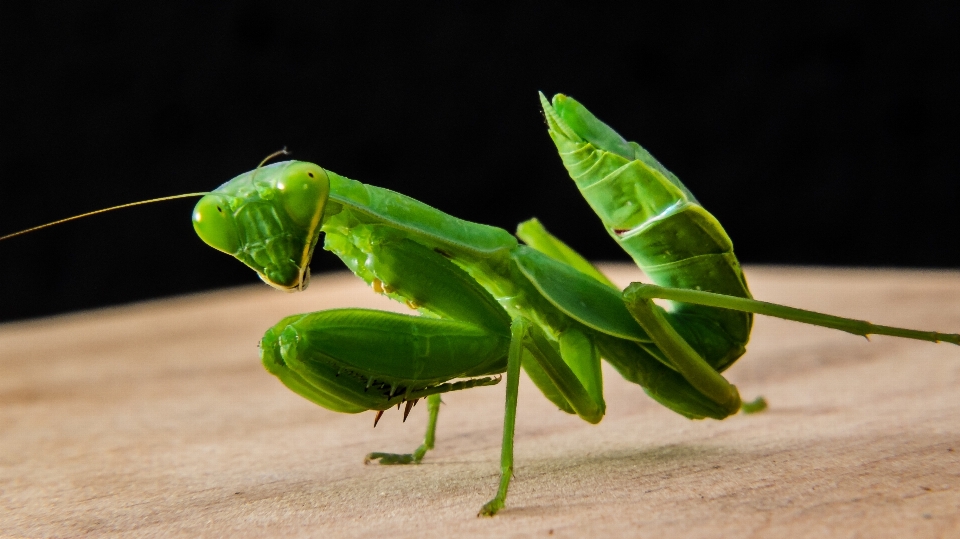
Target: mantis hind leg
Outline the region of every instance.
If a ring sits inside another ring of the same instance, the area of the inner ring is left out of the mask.
[[[659,298],[688,304],[715,307],[750,313],[760,314],[834,329],[865,337],[872,334],[892,336],[932,342],[948,342],[960,346],[960,334],[951,334],[879,325],[865,321],[841,317],[745,298],[694,290],[670,288],[641,283],[633,283],[624,292],[624,300],[628,305],[646,299]]]
[[[441,398],[439,394],[427,396],[428,410],[428,423],[423,443],[412,453],[406,454],[397,454],[377,452],[372,452],[365,456],[364,463],[366,464],[377,459],[381,465],[415,464],[419,464],[422,460],[426,453],[434,448],[438,414],[441,402]]]
[[[654,304],[652,300],[632,295],[625,301],[627,308],[640,325],[652,339],[661,353],[669,360],[670,364],[691,386],[724,409],[729,414],[735,413],[740,409],[741,400],[737,389],[718,373],[673,327],[668,321],[662,308]]]

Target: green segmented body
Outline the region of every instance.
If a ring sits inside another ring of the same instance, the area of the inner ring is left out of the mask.
[[[541,99],[550,127],[550,135],[558,149],[562,162],[584,197],[601,220],[609,235],[626,251],[653,282],[664,287],[698,290],[745,298],[751,298],[741,267],[734,254],[732,242],[718,221],[701,206],[681,182],[637,143],[626,141],[572,98],[561,95],[555,96],[552,106],[541,93]],[[745,352],[753,320],[751,313],[687,304],[679,304],[665,315],[677,331],[718,371],[724,370]]]
[[[657,383],[684,384],[681,376],[672,381],[669,364],[624,306],[618,290],[520,243],[505,230],[458,219],[399,193],[358,182],[308,163],[289,161],[263,167],[227,182],[198,204],[198,209],[216,204],[215,218],[227,213],[235,215],[238,241],[229,240],[229,252],[255,269],[264,280],[281,289],[298,289],[296,278],[278,283],[269,276],[303,274],[321,233],[325,234],[323,247],[337,255],[349,269],[377,290],[430,316],[452,319],[484,327],[490,339],[500,342],[492,349],[502,351],[499,362],[464,353],[461,361],[488,365],[482,372],[451,371],[448,376],[473,376],[503,372],[510,320],[519,317],[529,320],[559,351],[565,334],[585,336],[590,348],[597,351],[602,334],[631,341],[624,360],[644,375],[632,378],[657,398]],[[368,377],[367,394],[380,388],[379,400],[359,399],[333,409],[345,412],[387,408],[395,403],[397,393],[420,394],[444,383],[442,379],[402,380],[383,372],[360,373],[341,358],[326,355],[330,368],[347,376]],[[320,220],[310,219],[310,211],[301,211],[300,219],[291,219],[278,209],[266,210],[270,205],[290,207],[284,198],[292,178],[307,166],[327,182],[326,203]],[[534,361],[526,361],[523,366],[544,394],[561,408],[571,413],[578,411]],[[286,326],[298,326],[287,318],[263,339],[264,361],[275,375],[283,365],[280,342]],[[736,405],[676,405],[657,399],[688,417],[724,417],[736,411]],[[599,407],[585,412],[595,422],[604,414],[598,364],[579,374],[596,382],[586,383]],[[317,379],[310,399],[324,406],[344,400],[317,389],[343,380]],[[304,380],[295,380],[280,376],[293,389],[304,395]],[[259,221],[253,233],[244,228],[254,210]],[[573,361],[572,369],[584,369]],[[269,231],[272,236],[256,236]],[[258,260],[269,262],[259,267]]]

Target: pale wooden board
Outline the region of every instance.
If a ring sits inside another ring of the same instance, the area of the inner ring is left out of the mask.
[[[363,466],[361,457],[370,450],[409,451],[419,443],[425,423],[425,406],[417,407],[405,425],[393,410],[373,429],[373,413],[343,415],[325,411],[292,394],[260,367],[256,344],[263,331],[286,314],[351,305],[396,308],[347,275],[316,277],[308,292],[285,295],[261,286],[3,326],[0,332],[0,534],[15,537],[252,536],[325,537],[449,537],[455,532],[472,536],[809,537],[960,537],[960,348],[878,337],[871,343],[847,334],[765,318],[758,319],[748,354],[727,373],[746,398],[765,394],[772,408],[762,415],[692,422],[662,408],[610,369],[604,370],[608,416],[596,427],[555,410],[525,378],[521,385],[516,451],[518,467],[506,509],[494,519],[476,519],[476,511],[493,493],[497,482],[504,385],[445,395],[436,448],[419,467]],[[748,268],[749,281],[757,298],[890,324],[946,331],[960,331],[960,273],[766,268]],[[625,266],[606,266],[619,284],[638,276]]]

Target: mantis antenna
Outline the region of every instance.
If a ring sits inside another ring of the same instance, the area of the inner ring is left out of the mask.
[[[120,209],[136,206],[171,200],[185,198],[203,196],[212,193],[206,192],[197,192],[168,196],[123,204],[93,211],[47,223],[9,234],[0,237],[1,241],[57,225],[95,215]],[[261,161],[256,170],[262,168],[267,162],[276,157],[282,155],[289,155],[293,152],[288,151],[285,146],[282,149],[272,153]]]
[[[287,149],[285,145],[283,148],[279,150],[272,153],[263,159],[257,167],[257,169],[261,168],[268,162],[272,159],[279,156],[284,155],[284,156],[293,154]]]
[[[202,196],[209,194],[208,192],[196,192],[169,196],[134,202],[119,205],[89,212],[58,220],[30,228],[9,234],[0,237],[0,241],[6,240],[15,237],[71,221],[99,214],[129,207],[177,199]]]
[[[252,179],[255,181],[256,175],[263,166],[272,159],[279,156],[283,155],[284,156],[293,154],[287,149],[285,145],[283,148],[270,154],[263,159],[256,168],[253,172]]]

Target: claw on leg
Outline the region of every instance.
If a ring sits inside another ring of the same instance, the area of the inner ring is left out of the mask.
[[[381,464],[385,465],[406,464],[420,464],[427,451],[434,448],[436,426],[439,408],[441,402],[439,394],[427,396],[428,410],[429,416],[427,428],[423,444],[410,454],[396,454],[375,452],[365,456],[364,463],[368,464],[372,461],[377,460]],[[407,415],[419,399],[406,402],[406,406],[404,418],[405,420]],[[377,421],[382,414],[382,412],[378,412]]]
[[[377,459],[381,465],[390,465],[413,464],[419,463],[422,458],[422,454],[418,457],[417,452],[410,454],[395,454],[374,452],[365,456],[364,460],[364,464],[368,464]],[[422,452],[425,454],[425,450]]]
[[[480,517],[491,517],[495,515],[498,511],[504,507],[504,500],[497,498],[491,500],[484,505],[479,512],[477,516]]]

